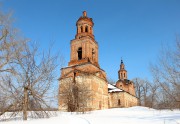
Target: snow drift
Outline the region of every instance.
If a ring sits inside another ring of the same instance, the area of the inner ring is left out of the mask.
[[[180,124],[180,110],[172,110],[174,111],[168,110],[157,110],[145,107],[133,107],[129,108],[118,108],[103,110],[101,110],[89,112],[85,114],[70,113],[66,112],[57,112],[57,116],[46,119],[30,119],[27,121],[18,120],[14,120],[3,122],[1,123],[8,124],[55,124]]]

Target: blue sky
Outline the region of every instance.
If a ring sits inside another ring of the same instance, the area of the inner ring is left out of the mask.
[[[162,44],[167,44],[171,46],[174,42],[176,38],[176,34],[180,35],[180,0],[0,0],[3,5],[3,10],[8,11],[13,10],[15,20],[14,25],[19,28],[25,37],[29,38],[33,41],[37,41],[40,45],[42,49],[46,49],[52,40],[55,46],[54,51],[59,51],[64,57],[66,62],[64,66],[66,66],[70,58],[70,40],[74,39],[76,32],[76,20],[82,15],[82,11],[86,10],[89,17],[93,18],[94,24],[94,32],[95,38],[99,45],[99,63],[102,69],[106,71],[108,77],[116,81],[118,78],[118,73],[121,57],[123,58],[128,74],[129,79],[132,79],[136,77],[146,78],[152,80],[151,74],[149,70],[149,63],[155,63]]]

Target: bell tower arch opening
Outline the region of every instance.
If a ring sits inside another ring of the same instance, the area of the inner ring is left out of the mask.
[[[88,32],[88,26],[85,27],[85,32]]]
[[[81,26],[81,34],[83,31],[83,26]]]

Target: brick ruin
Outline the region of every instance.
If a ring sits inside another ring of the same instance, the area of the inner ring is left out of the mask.
[[[86,11],[84,11],[82,16],[77,20],[76,24],[77,28],[77,32],[75,36],[75,39],[71,40],[71,46],[70,61],[67,67],[61,69],[61,75],[59,79],[59,110],[63,111],[67,111],[70,99],[67,99],[69,93],[73,86],[78,86],[80,95],[79,101],[75,101],[76,103],[80,103],[76,106],[84,106],[79,108],[80,112],[82,108],[86,111],[104,109],[112,108],[117,107],[126,107],[135,106],[138,104],[138,100],[135,94],[135,90],[133,82],[127,79],[127,72],[124,64],[122,60],[121,62],[120,69],[118,73],[119,79],[115,85],[108,84],[106,74],[104,70],[100,68],[98,61],[98,44],[94,37],[93,28],[94,24],[92,18],[88,18]],[[76,98],[71,98],[74,99]]]

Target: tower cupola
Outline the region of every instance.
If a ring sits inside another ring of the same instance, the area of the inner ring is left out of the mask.
[[[76,39],[80,39],[87,36],[93,38],[94,40],[93,29],[94,23],[93,22],[91,17],[90,19],[87,15],[87,12],[85,11],[83,11],[83,15],[80,17],[76,23],[77,28]]]
[[[118,76],[120,80],[128,79],[127,78],[127,71],[125,70],[125,66],[122,59],[121,58],[120,70],[118,72]]]
[[[125,66],[122,59],[121,58],[120,70],[126,69],[125,68]]]

